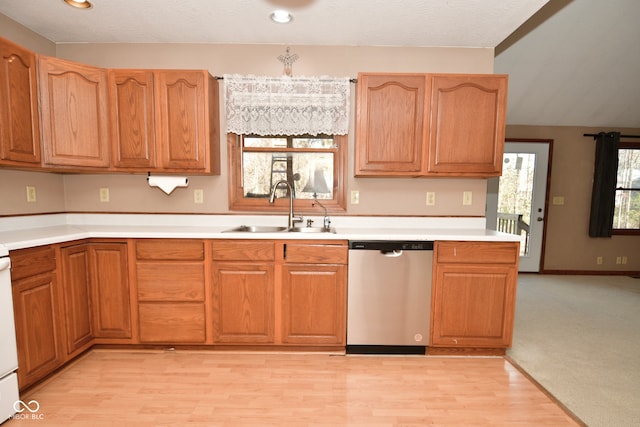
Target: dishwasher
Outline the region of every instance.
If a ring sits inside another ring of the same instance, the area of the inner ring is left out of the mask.
[[[348,294],[347,319],[347,354],[424,354],[429,340],[433,251],[433,241],[349,241]]]

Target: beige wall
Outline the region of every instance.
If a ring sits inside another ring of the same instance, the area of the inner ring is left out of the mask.
[[[553,145],[548,213],[546,220],[546,234],[545,253],[543,265],[544,270],[595,271],[640,271],[640,236],[614,236],[610,238],[589,238],[588,233],[595,150],[595,141],[591,138],[582,135],[615,130],[627,134],[640,134],[640,129],[607,129],[583,127],[523,126],[508,125],[507,130],[507,138],[528,138],[553,139]],[[564,197],[564,205],[553,205],[551,201],[555,195]],[[617,265],[615,261],[617,256],[627,256],[629,262],[625,265]],[[599,256],[603,256],[603,265],[597,265],[595,259]]]

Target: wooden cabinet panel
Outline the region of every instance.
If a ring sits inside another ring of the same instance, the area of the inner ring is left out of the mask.
[[[141,302],[138,307],[139,313],[139,319],[140,343],[204,344],[206,339],[205,328],[205,310],[204,303],[149,303]]]
[[[428,80],[424,74],[388,74],[358,73],[357,100],[355,170],[355,176],[417,176],[423,173],[424,132],[426,112],[425,94],[428,93]]]
[[[36,56],[30,51],[12,43],[7,40],[0,38],[0,164],[23,166],[39,166],[41,161],[41,155],[37,83]]]
[[[11,276],[14,281],[23,278],[33,276],[42,273],[55,271],[56,267],[56,255],[53,246],[42,246],[33,248],[25,249],[10,252],[11,263],[12,265]]]
[[[179,266],[174,263],[165,263],[149,262],[147,263],[138,263],[137,268],[137,279],[138,299],[142,301],[204,301],[204,267],[202,263],[192,263],[180,262]]]
[[[16,338],[18,350],[18,377],[20,389],[23,389],[49,374],[63,363],[64,359],[62,352],[61,345],[58,298],[56,281],[53,272],[23,279],[15,282],[13,286],[13,298],[16,327]]]
[[[429,153],[428,174],[435,174],[483,176],[500,176],[502,168],[506,115],[507,75],[433,75],[431,89],[431,116],[429,132]]]
[[[282,279],[282,342],[292,344],[321,344],[344,345],[346,340],[346,265],[284,265]]]
[[[212,243],[212,259],[216,261],[273,261],[275,258],[275,246],[274,241],[254,240],[214,240]]]
[[[215,162],[219,163],[219,132],[217,123],[218,109],[217,82],[205,71],[156,71],[156,109],[158,129],[157,137],[161,148],[161,168],[168,170],[191,170],[195,172],[206,172],[219,173],[219,166],[208,167],[211,163],[211,154],[218,158]]]
[[[128,276],[127,247],[126,243],[98,243],[90,245],[91,263],[91,281],[94,337],[99,338],[123,338],[127,339],[132,337],[130,290]]]
[[[438,347],[499,348],[510,347],[512,339],[517,279],[518,243],[500,242],[435,242],[435,266],[433,278],[431,334],[431,346]]]
[[[84,349],[93,339],[90,290],[90,259],[87,245],[80,245],[61,249],[62,261],[62,285],[64,298],[66,335],[67,339],[67,354],[72,355],[76,352]]]
[[[274,267],[272,263],[234,263],[214,263],[213,270],[213,305],[214,341],[218,343],[274,343]]]
[[[486,264],[504,263],[513,265],[518,262],[519,256],[519,249],[516,244],[508,242],[493,242],[489,245],[476,242],[438,242],[437,258],[437,262],[444,263]]]
[[[155,169],[157,165],[156,156],[156,134],[154,102],[154,85],[153,72],[149,70],[123,70],[109,69],[108,74],[112,146],[112,166],[117,169],[122,168],[126,170],[138,169],[144,171]]]
[[[288,241],[285,245],[285,258],[287,262],[292,263],[339,264],[346,264],[348,259],[348,249],[346,245],[342,243],[337,243],[333,244],[327,243],[301,242]]]
[[[109,146],[107,76],[105,70],[51,57],[41,56],[38,63],[39,73],[40,102],[42,126],[42,141],[46,165],[85,168],[106,168],[110,165]]]
[[[168,261],[173,260],[177,261],[186,260],[190,260],[199,261],[204,260],[204,242],[201,240],[179,239],[141,239],[136,241],[136,259],[141,260],[164,260]]]
[[[194,239],[140,239],[135,242],[136,266],[136,287],[139,340],[143,343],[202,344],[207,343],[206,312],[207,298],[205,292],[206,285],[204,260],[205,256],[204,240]]]

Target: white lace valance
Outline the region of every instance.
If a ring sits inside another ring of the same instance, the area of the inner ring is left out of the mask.
[[[224,75],[224,83],[227,132],[242,134],[275,135],[327,134],[332,135],[343,135],[348,133],[350,104],[350,78],[314,77],[294,77],[284,76],[280,77]]]

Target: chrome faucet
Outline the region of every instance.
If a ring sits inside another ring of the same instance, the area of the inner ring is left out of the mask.
[[[302,216],[294,216],[293,209],[293,190],[291,184],[286,180],[280,180],[274,184],[272,188],[269,203],[273,204],[276,198],[276,190],[279,185],[284,183],[288,187],[289,202],[288,225],[287,224],[288,229],[293,229],[295,223],[304,221]]]
[[[330,229],[331,221],[328,215],[328,213],[327,209],[317,198],[315,192],[314,195],[314,200],[312,203],[312,207],[313,207],[317,204],[321,207],[322,207],[324,211],[323,226],[324,229],[328,230]]]

